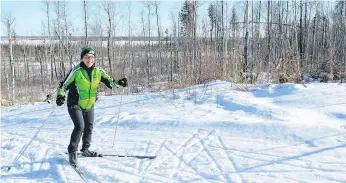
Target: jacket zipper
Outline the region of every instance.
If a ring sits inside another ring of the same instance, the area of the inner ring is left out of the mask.
[[[91,87],[92,82],[93,70],[95,69],[92,69],[91,72],[91,76],[89,76],[88,71],[86,71],[89,78],[90,84],[89,91],[89,95],[88,102],[86,107],[88,107],[90,101]]]

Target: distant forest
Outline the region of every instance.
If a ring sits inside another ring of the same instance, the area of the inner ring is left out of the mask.
[[[85,1],[81,2],[84,14],[84,27],[79,28],[85,31],[83,36],[73,36],[73,31],[68,26],[69,19],[74,18],[66,16],[68,9],[66,2],[62,1],[47,1],[42,4],[47,16],[42,28],[43,35],[39,37],[23,37],[17,36],[13,27],[15,20],[15,15],[6,17],[2,22],[7,29],[7,38],[2,37],[1,54],[1,104],[15,103],[29,97],[29,101],[39,100],[48,93],[53,93],[58,85],[72,67],[80,62],[80,53],[83,46],[93,47],[96,51],[96,64],[106,70],[113,78],[128,77],[130,86],[129,92],[134,93],[146,90],[153,91],[183,87],[218,79],[241,83],[264,83],[303,82],[303,75],[321,79],[322,81],[339,80],[345,76],[346,70],[346,1],[318,1],[296,0],[294,1],[242,1],[236,3],[243,3],[242,9],[236,8],[232,2],[224,1],[207,1],[207,17],[200,22],[198,12],[200,1],[182,1],[180,10],[178,14],[171,13],[171,28],[162,31],[159,10],[166,3],[158,1],[142,2],[142,10],[140,15],[131,15],[131,8],[123,10],[127,15],[122,18],[129,31],[127,36],[121,37],[115,37],[117,11],[117,1],[98,2],[98,9],[95,13],[90,10],[90,2]],[[131,24],[131,16],[141,16],[141,36],[133,35]],[[42,44],[19,44],[15,41],[20,39],[42,39]],[[101,15],[93,19],[89,17],[100,14],[104,17],[101,22]],[[105,88],[101,87],[99,91],[104,92]],[[119,45],[119,41],[125,42]]]

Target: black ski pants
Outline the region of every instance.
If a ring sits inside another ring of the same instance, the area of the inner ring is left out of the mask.
[[[78,145],[80,141],[81,136],[82,138],[83,143],[82,145],[82,149],[88,149],[90,146],[92,135],[93,126],[94,118],[94,106],[86,110],[77,105],[70,105],[72,106],[68,106],[68,111],[71,118],[74,124],[74,128],[72,133],[71,136],[70,143],[68,147],[68,151],[69,153],[78,151]]]

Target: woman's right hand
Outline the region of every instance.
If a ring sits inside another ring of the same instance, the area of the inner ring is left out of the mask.
[[[56,99],[56,104],[59,106],[63,105],[65,100],[65,96],[59,95],[58,95]]]

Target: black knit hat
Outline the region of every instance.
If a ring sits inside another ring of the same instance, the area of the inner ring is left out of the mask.
[[[83,47],[82,50],[81,55],[81,59],[83,59],[84,55],[89,53],[95,55],[95,53],[93,49],[89,47]]]

